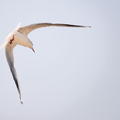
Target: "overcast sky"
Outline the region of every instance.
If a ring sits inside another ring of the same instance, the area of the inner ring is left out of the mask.
[[[0,76],[0,120],[120,120],[120,52],[119,54],[120,48],[120,4],[119,0],[54,0],[0,0],[0,44],[3,43],[7,34],[16,27],[20,21],[24,25],[41,22],[45,22],[66,23],[84,25],[91,25],[92,29],[70,28],[62,28],[52,27],[39,29],[32,32],[28,37],[33,41],[36,54],[32,53],[32,51],[27,48],[19,46],[15,48],[14,52],[15,58],[15,65],[19,80],[22,93],[22,97],[24,102],[23,106],[20,104],[18,94],[4,54],[4,50],[0,50]]]

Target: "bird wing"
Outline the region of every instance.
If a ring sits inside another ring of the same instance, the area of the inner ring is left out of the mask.
[[[22,104],[21,97],[21,93],[19,85],[16,71],[14,66],[14,62],[13,51],[13,47],[12,47],[8,45],[7,45],[5,49],[7,61],[10,68],[10,70],[12,74],[14,81],[18,91],[20,100]]]
[[[33,24],[26,26],[20,27],[19,26],[18,31],[26,35],[28,35],[28,33],[29,33],[33,30],[39,28],[52,26],[65,27],[91,27],[89,26],[76,25],[68,24],[54,23],[36,23],[38,24]]]

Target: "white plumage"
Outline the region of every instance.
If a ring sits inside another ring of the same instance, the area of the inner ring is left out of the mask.
[[[16,71],[14,66],[14,62],[13,49],[16,45],[20,45],[26,47],[27,47],[33,50],[33,52],[35,52],[33,48],[33,44],[31,40],[29,39],[27,35],[33,30],[39,28],[52,26],[63,27],[81,27],[85,28],[86,27],[90,27],[90,26],[74,25],[69,24],[65,24],[55,23],[56,24],[50,23],[37,23],[39,24],[34,24],[26,26],[20,27],[20,26],[16,28],[13,32],[8,35],[4,44],[6,56],[8,63],[11,72],[17,88],[19,95],[19,96],[21,103],[23,103],[21,99],[21,94],[19,85]]]

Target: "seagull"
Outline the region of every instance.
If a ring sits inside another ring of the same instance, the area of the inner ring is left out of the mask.
[[[6,40],[4,44],[5,52],[7,61],[11,72],[13,77],[13,79],[17,88],[18,93],[19,95],[20,103],[23,104],[23,101],[22,101],[20,88],[17,76],[16,70],[14,66],[14,60],[13,51],[16,46],[19,45],[29,48],[34,52],[36,51],[34,50],[32,41],[28,38],[28,34],[34,30],[39,28],[48,27],[53,27],[51,26],[56,27],[54,26],[59,27],[67,27],[88,28],[92,26],[75,25],[69,24],[53,23],[38,23],[36,24],[32,24],[25,26],[20,26],[15,28],[6,38]]]

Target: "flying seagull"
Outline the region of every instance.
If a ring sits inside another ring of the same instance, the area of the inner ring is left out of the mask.
[[[34,53],[36,51],[34,50],[32,41],[28,38],[28,34],[32,31],[39,28],[46,27],[54,26],[61,27],[79,27],[83,28],[90,27],[90,26],[74,25],[69,24],[53,23],[36,23],[38,24],[33,24],[21,27],[21,26],[18,27],[12,32],[7,36],[6,41],[4,45],[6,57],[8,64],[14,80],[16,86],[19,94],[20,102],[23,103],[21,97],[21,93],[19,85],[16,71],[14,65],[14,61],[13,50],[16,45],[19,45],[30,48],[30,50],[31,48]]]

